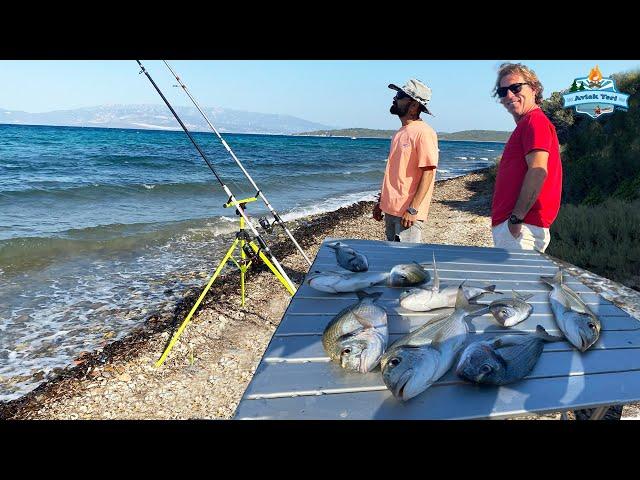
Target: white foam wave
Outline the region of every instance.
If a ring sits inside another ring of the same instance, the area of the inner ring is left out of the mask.
[[[466,160],[467,160],[467,157],[459,156],[461,157],[454,157],[455,159]]]
[[[146,189],[150,189],[148,190],[155,188],[156,185],[151,185],[143,184],[143,187]]]
[[[327,199],[317,204],[309,206],[298,207],[287,213],[282,216],[283,220],[288,221],[322,213],[334,211],[342,207],[349,206],[361,201],[373,201],[377,199],[377,194],[380,192],[374,191],[359,192],[346,194],[333,198]]]
[[[483,160],[488,161],[488,158],[486,157],[480,157],[480,160]]]

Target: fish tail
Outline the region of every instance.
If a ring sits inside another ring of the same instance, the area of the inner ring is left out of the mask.
[[[536,327],[536,331],[535,333],[538,337],[547,342],[554,342],[563,341],[564,339],[563,337],[553,336],[547,333],[547,332],[541,325],[537,325]]]
[[[525,301],[533,297],[535,295],[533,294],[524,294],[520,293],[515,290],[512,290],[513,297],[514,299],[518,299],[524,301]]]
[[[488,305],[482,305],[474,303],[470,303],[466,297],[463,288],[464,282],[462,282],[458,289],[455,306],[456,310],[460,309],[464,310],[468,314],[475,313],[483,309],[488,308]]]
[[[359,290],[355,292],[359,299],[362,300],[367,298],[371,298],[374,301],[381,297],[383,293],[384,292],[375,292],[371,293],[367,292],[364,290]]]
[[[558,271],[553,277],[549,276],[540,276],[540,280],[541,280],[549,285],[553,287],[555,286],[559,286],[563,284],[562,271],[562,269],[559,269]]]

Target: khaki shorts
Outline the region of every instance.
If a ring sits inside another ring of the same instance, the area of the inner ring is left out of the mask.
[[[508,227],[508,219],[506,221],[492,228],[494,246],[498,248],[504,248],[528,250],[536,250],[542,253],[545,251],[550,241],[550,229],[524,223],[521,224],[522,228],[520,237],[514,238]]]
[[[386,213],[384,214],[385,224],[385,232],[388,241],[408,242],[417,243],[421,243],[422,239],[422,230],[424,225],[424,221],[418,220],[410,227],[407,228],[402,226],[402,217],[391,215]]]

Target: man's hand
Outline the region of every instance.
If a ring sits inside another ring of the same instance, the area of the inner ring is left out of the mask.
[[[374,205],[373,212],[373,218],[377,221],[381,221],[383,218],[383,213],[381,209],[380,210],[380,205],[381,204],[377,203]]]
[[[408,212],[404,211],[406,212],[403,214],[401,223],[403,227],[408,228],[412,226],[415,222],[417,219],[417,215],[412,215]]]
[[[508,221],[507,222],[508,228],[511,234],[515,239],[519,238],[521,234],[522,224],[513,224]]]

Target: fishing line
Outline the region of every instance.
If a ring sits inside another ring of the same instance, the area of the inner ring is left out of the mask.
[[[256,191],[256,196],[261,198],[273,216],[275,220],[283,229],[307,262],[311,267],[312,263],[306,255],[301,247],[295,239],[279,215],[269,202],[264,194],[259,188],[242,164],[211,122],[188,90],[186,86],[170,66],[167,61],[163,60],[165,64],[194,105],[203,117],[210,128],[217,136],[227,151],[232,157]]]
[[[147,71],[139,60],[136,60],[141,69],[140,73],[144,73],[163,100],[174,116],[194,146],[205,161],[227,195],[229,199],[227,203],[237,202],[237,200],[222,180],[209,160],[180,118]],[[243,207],[238,204],[237,212],[244,219],[261,246],[261,250],[269,256],[273,264],[294,291],[295,291],[294,285],[265,242],[245,213]]]

